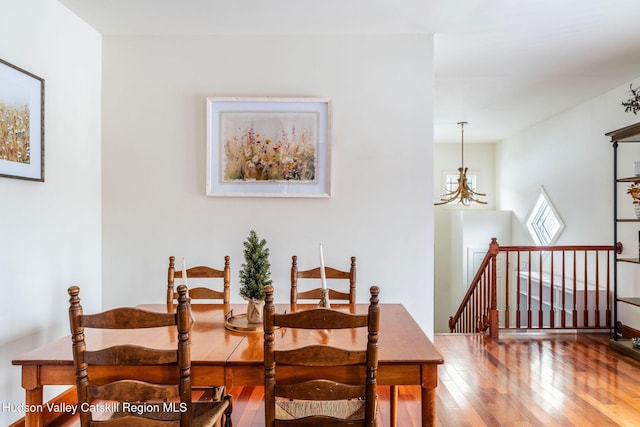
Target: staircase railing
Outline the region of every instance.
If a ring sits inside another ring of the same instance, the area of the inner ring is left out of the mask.
[[[612,303],[613,245],[577,246],[499,246],[494,237],[454,316],[449,319],[450,332],[464,333],[483,332],[497,340],[500,329],[532,330],[571,329],[610,329],[612,325]]]

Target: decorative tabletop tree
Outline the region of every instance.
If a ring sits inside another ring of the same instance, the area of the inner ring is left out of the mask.
[[[255,231],[251,229],[248,239],[243,243],[244,247],[244,257],[245,261],[242,265],[239,273],[240,281],[240,295],[248,302],[247,311],[247,321],[250,323],[261,323],[265,296],[264,287],[271,284],[270,273],[269,250],[266,246],[266,240],[259,239]]]

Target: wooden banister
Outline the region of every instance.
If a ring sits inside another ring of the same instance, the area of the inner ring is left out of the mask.
[[[494,339],[498,338],[500,329],[611,329],[611,298],[612,252],[616,247],[609,245],[510,246],[500,246],[493,237],[486,254],[473,278],[457,311],[449,320],[449,331],[459,333],[484,332]],[[498,257],[503,254],[506,267],[504,281],[498,281]],[[567,266],[567,257],[571,264]],[[510,264],[515,260],[515,265]]]

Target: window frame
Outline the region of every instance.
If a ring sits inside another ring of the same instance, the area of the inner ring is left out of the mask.
[[[554,244],[558,239],[565,227],[565,225],[546,191],[541,187],[540,192],[528,216],[525,224],[529,233],[536,245],[541,246],[549,246]],[[552,236],[545,225],[551,214],[558,226]],[[548,236],[548,239],[544,236]]]

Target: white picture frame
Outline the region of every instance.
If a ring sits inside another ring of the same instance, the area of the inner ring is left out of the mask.
[[[298,197],[329,198],[331,194],[330,151],[330,100],[326,98],[229,97],[208,97],[206,101],[207,127],[207,175],[206,190],[207,196],[238,197]]]
[[[0,177],[5,177],[44,182],[44,79],[1,59],[0,60]]]

